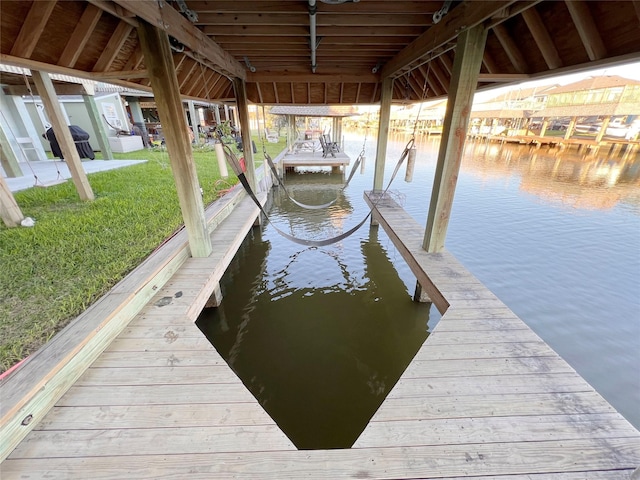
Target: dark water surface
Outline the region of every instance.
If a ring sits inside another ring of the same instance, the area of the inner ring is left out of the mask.
[[[640,428],[640,160],[635,156],[582,155],[496,144],[470,143],[462,164],[446,247],[588,381],[633,424]],[[220,308],[204,312],[197,323],[271,416],[299,448],[335,448],[351,446],[439,319],[438,311],[410,301],[416,280],[382,229],[370,228],[368,223],[351,237],[329,247],[305,248],[280,237],[269,224],[250,234],[222,282],[224,301]],[[269,215],[278,228],[303,238],[322,239],[341,233],[358,223],[368,211],[361,194],[372,186],[375,139],[368,137],[365,173],[356,175],[340,200],[325,211],[302,210],[276,192]],[[413,183],[397,178],[392,187],[393,195],[418,222],[425,225],[439,139],[420,139]],[[288,189],[298,201],[319,205],[336,197],[344,179],[342,174],[314,173],[287,174]],[[390,138],[387,156],[386,183],[408,137]],[[354,159],[362,148],[363,133],[354,132],[346,136],[345,151]]]

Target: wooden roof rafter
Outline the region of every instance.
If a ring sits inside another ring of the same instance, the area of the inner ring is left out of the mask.
[[[93,72],[107,72],[116,58],[125,42],[133,30],[133,26],[126,22],[120,21],[93,68]]]
[[[565,3],[588,55],[590,60],[598,60],[605,57],[607,52],[604,43],[595,23],[593,17],[590,12],[587,3],[580,0],[565,0]]]
[[[554,42],[537,10],[535,6],[522,12],[522,16],[536,43],[549,69],[555,69],[563,66],[562,60]]]
[[[75,65],[82,51],[87,44],[96,26],[102,15],[103,11],[94,5],[89,3],[86,7],[69,40],[63,52],[58,61],[58,65],[73,68]]]
[[[23,23],[18,36],[13,45],[10,54],[17,57],[30,57],[34,50],[57,3],[57,0],[48,0],[40,2],[34,2],[31,7]]]
[[[500,24],[493,26],[493,31],[504,49],[512,64],[517,74],[518,73],[528,73],[529,67],[525,58],[525,57],[516,43],[508,31],[504,23],[500,23]]]
[[[177,40],[193,51],[212,62],[220,72],[244,79],[246,78],[246,72],[243,66],[228,53],[174,9],[162,0],[158,2],[151,0],[112,0],[117,4],[153,25],[160,27]]]

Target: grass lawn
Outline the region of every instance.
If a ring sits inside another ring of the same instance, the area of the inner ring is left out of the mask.
[[[147,159],[147,163],[88,175],[96,198],[92,203],[80,201],[71,181],[48,188],[34,188],[14,193],[24,215],[36,219],[34,228],[7,228],[0,221],[0,291],[2,295],[0,306],[0,367],[3,372],[40,347],[67,324],[112,287],[145,258],[166,238],[181,226],[182,220],[168,154],[160,150],[144,150],[122,154],[114,154],[115,159]],[[220,177],[213,147],[194,148],[194,156],[205,205],[217,199],[221,191],[238,182],[235,177],[225,180]],[[285,147],[285,140],[277,144],[266,144],[269,153],[273,158]],[[262,163],[262,148],[259,138],[254,138],[258,149],[256,164]]]

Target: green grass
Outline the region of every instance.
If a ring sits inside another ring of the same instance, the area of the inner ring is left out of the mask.
[[[15,193],[15,197],[24,215],[36,219],[34,228],[7,228],[0,222],[0,290],[2,297],[0,304],[0,368],[4,371],[40,347],[133,269],[181,225],[182,219],[167,151],[142,150],[113,156],[122,159],[147,159],[146,163],[111,171],[91,174],[89,180],[96,197],[93,202],[81,202],[71,181],[45,189],[35,188]],[[237,179],[221,180],[212,147],[197,147],[193,152],[205,204],[210,204]],[[284,141],[278,144],[266,144],[272,158],[284,148]],[[262,162],[262,145],[255,139],[258,150],[255,163]]]

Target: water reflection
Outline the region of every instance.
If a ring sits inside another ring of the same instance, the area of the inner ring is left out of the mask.
[[[637,154],[631,153],[630,149],[609,155],[608,152],[596,154],[581,153],[574,150],[568,150],[561,152],[557,149],[526,147],[487,142],[469,142],[465,150],[464,170],[484,178],[519,177],[521,191],[537,196],[546,202],[575,208],[603,210],[612,208],[620,203],[638,203],[640,182],[640,162]]]
[[[258,231],[244,245],[222,281],[224,300],[219,308],[203,312],[197,324],[265,409],[299,449],[350,448],[428,335],[429,306],[413,303],[405,286],[378,240],[378,231],[374,226],[363,240],[353,239],[359,247],[359,262],[353,252],[345,256],[341,246],[290,250],[289,254],[269,255],[271,242]],[[273,215],[281,215],[278,205],[274,204]]]

